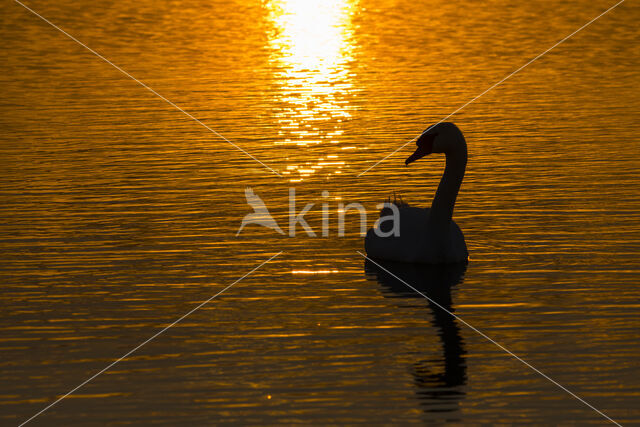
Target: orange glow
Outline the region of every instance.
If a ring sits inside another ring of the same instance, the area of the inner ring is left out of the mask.
[[[328,274],[337,273],[340,271],[339,270],[332,270],[292,270],[291,273],[294,274],[303,274],[307,275],[312,274]]]

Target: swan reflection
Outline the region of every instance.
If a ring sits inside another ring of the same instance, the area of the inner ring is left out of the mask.
[[[456,319],[433,302],[453,313],[451,290],[455,285],[461,283],[466,269],[466,263],[439,265],[411,264],[388,261],[376,261],[377,265],[367,259],[365,263],[365,273],[371,277],[375,277],[380,284],[382,293],[385,297],[418,298],[424,301],[424,305],[430,308],[432,315],[432,324],[437,330],[442,346],[442,360],[429,359],[416,361],[412,370],[417,395],[426,413],[451,413],[459,410],[459,402],[465,395],[464,387],[466,383],[466,364],[464,344]],[[399,280],[394,275],[400,278],[431,299],[431,301],[418,294]]]

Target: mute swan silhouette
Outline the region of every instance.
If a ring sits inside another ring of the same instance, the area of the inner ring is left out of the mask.
[[[246,186],[245,191],[245,196],[248,204],[254,209],[253,213],[248,214],[243,218],[242,223],[236,235],[237,237],[244,227],[249,224],[258,224],[275,230],[284,235],[284,233],[269,212],[266,206],[260,197],[253,192],[252,188]]]
[[[431,153],[444,153],[446,157],[446,166],[434,198],[430,208],[411,207],[407,204],[394,202],[399,212],[399,234],[386,237],[380,237],[386,233],[378,233],[375,227],[369,230],[365,238],[365,249],[369,257],[376,259],[429,264],[464,262],[468,261],[468,253],[463,233],[452,218],[455,202],[464,176],[467,160],[467,148],[465,139],[461,131],[453,123],[443,122],[429,128],[416,140],[417,150],[404,162],[407,165]],[[391,210],[388,206],[381,210],[381,216],[388,215]]]

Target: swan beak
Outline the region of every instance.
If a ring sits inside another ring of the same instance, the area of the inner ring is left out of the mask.
[[[432,153],[433,146],[433,142],[438,133],[433,133],[429,134],[425,133],[420,136],[416,142],[417,148],[414,153],[405,160],[405,165],[407,166],[411,163],[423,157]]]
[[[418,148],[414,153],[405,160],[405,165],[407,166],[411,163],[425,156],[427,154],[425,153],[420,153],[420,148]]]

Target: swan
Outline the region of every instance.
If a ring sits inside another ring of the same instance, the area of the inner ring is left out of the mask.
[[[428,128],[416,141],[417,149],[405,162],[407,166],[411,163],[431,153],[444,153],[446,157],[446,166],[434,198],[430,208],[412,207],[402,202],[398,203],[395,198],[393,203],[399,214],[399,233],[390,236],[380,226],[389,221],[379,222],[367,232],[365,239],[365,250],[370,258],[376,259],[414,263],[427,263],[431,264],[465,262],[468,260],[468,253],[463,233],[452,218],[455,202],[464,176],[467,160],[467,148],[464,136],[454,123],[444,122]],[[388,215],[393,210],[387,204],[381,211],[381,217]]]

